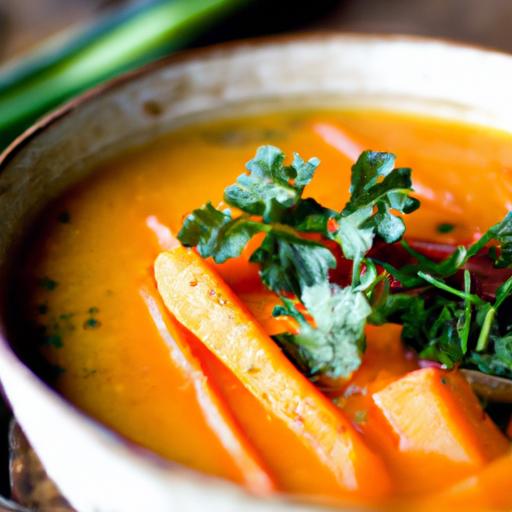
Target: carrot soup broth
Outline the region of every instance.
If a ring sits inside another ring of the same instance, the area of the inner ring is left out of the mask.
[[[348,199],[351,165],[364,148],[397,154],[397,166],[413,168],[414,195],[422,201],[422,207],[407,219],[407,236],[449,244],[471,242],[512,209],[512,140],[510,135],[485,128],[420,117],[362,110],[291,112],[203,123],[181,129],[151,145],[110,163],[56,201],[45,214],[36,235],[26,252],[20,279],[24,308],[36,350],[41,352],[54,370],[56,388],[74,404],[127,438],[171,460],[264,492],[280,491],[336,499],[344,496],[331,472],[304,447],[299,436],[261,406],[236,378],[199,340],[171,320],[160,303],[153,275],[153,263],[159,252],[168,247],[187,213],[203,203],[222,204],[224,188],[238,177],[259,144],[275,144],[289,155],[297,150],[305,159],[316,155],[322,162],[306,194],[339,211]],[[465,465],[465,453],[450,465],[442,457],[423,459],[420,451],[396,462],[393,454],[399,444],[371,395],[386,397],[380,390],[418,367],[415,358],[401,345],[399,328],[389,326],[367,328],[367,346],[361,367],[341,390],[328,396],[342,410],[367,445],[378,455],[390,472],[390,495],[420,496],[440,492],[491,461]],[[272,299],[258,280],[257,267],[244,259],[215,265],[223,279],[237,293],[270,335],[286,329],[285,320],[272,318]],[[251,464],[253,479],[248,483],[246,466]],[[246,464],[240,464],[240,452],[244,453]],[[498,440],[497,456],[503,452]]]

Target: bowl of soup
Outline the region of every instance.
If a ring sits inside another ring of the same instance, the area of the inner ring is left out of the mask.
[[[182,54],[119,79],[68,104],[31,128],[0,156],[0,250],[1,308],[0,379],[17,420],[62,492],[79,511],[278,511],[398,507],[506,510],[512,506],[508,490],[512,465],[507,427],[511,412],[505,383],[504,399],[483,399],[471,377],[487,375],[498,388],[508,378],[507,339],[498,309],[507,305],[506,216],[512,205],[512,58],[504,54],[440,41],[409,38],[336,34],[242,42]],[[376,319],[375,291],[383,282],[410,302],[428,286],[439,291],[434,321],[431,293],[416,311],[395,321]],[[447,348],[447,333],[433,328],[448,325],[466,345],[457,352]],[[328,305],[309,281],[327,280]],[[386,262],[391,250],[390,262],[407,261],[398,278]],[[424,280],[408,295],[406,278],[419,278]],[[489,245],[467,252],[489,232]],[[352,223],[354,211],[367,217]],[[307,213],[297,221],[299,205]]]

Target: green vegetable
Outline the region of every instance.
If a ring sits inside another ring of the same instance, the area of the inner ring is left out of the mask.
[[[494,304],[471,292],[471,278],[469,270],[464,270],[464,288],[461,290],[419,269],[428,265],[423,256],[418,263],[407,267],[408,273],[412,273],[415,267],[419,282],[408,281],[411,286],[401,284],[409,291],[391,294],[388,286],[372,303],[373,308],[369,322],[380,325],[389,321],[403,325],[402,337],[406,343],[418,350],[420,357],[437,361],[449,368],[462,364],[467,367],[477,367],[482,371],[497,375],[512,377],[512,365],[507,368],[504,362],[512,359],[512,353],[506,353],[505,345],[500,340],[512,335],[512,329],[508,322],[499,316],[499,311],[512,295],[512,277],[507,280],[497,289]],[[429,260],[428,267],[435,272],[437,265],[440,269],[437,273],[442,274],[448,268],[447,259],[453,263],[454,258],[450,257],[438,263]],[[466,258],[462,258],[459,269],[466,262]],[[394,276],[400,275],[400,271],[394,271]],[[452,268],[451,275],[455,274],[456,268]],[[474,251],[469,247],[468,253]],[[496,262],[494,254],[491,259]],[[433,293],[436,289],[440,293]]]
[[[42,114],[76,94],[115,75],[154,60],[184,46],[208,26],[232,9],[247,4],[248,0],[158,0],[139,6],[132,6],[108,16],[96,25],[86,27],[71,37],[52,41],[33,54],[16,64],[0,69],[0,149]]]
[[[305,162],[296,154],[291,165],[284,166],[284,153],[272,146],[262,146],[258,150],[254,159],[248,162],[246,167],[249,172],[240,176],[235,184],[226,188],[224,199],[228,204],[241,210],[243,214],[233,218],[231,210],[220,211],[208,203],[187,216],[177,237],[183,245],[197,248],[202,257],[212,257],[217,264],[240,255],[250,239],[256,234],[262,232],[266,234],[261,246],[251,255],[251,261],[260,264],[262,281],[272,290],[278,293],[291,292],[300,295],[303,288],[327,281],[328,271],[337,265],[333,254],[321,243],[305,238],[298,228],[303,219],[295,216],[305,201],[302,196],[305,187],[311,180],[319,162],[315,159]]]
[[[405,231],[405,225],[402,219],[391,212],[391,209],[401,213],[411,213],[419,207],[419,201],[407,195],[412,191],[411,170],[403,168],[399,169],[394,168],[395,156],[389,153],[381,153],[369,151],[364,151],[353,167],[350,191],[352,196],[340,215],[334,217],[339,228],[333,233],[328,233],[331,238],[339,243],[346,258],[354,261],[352,281],[354,286],[359,285],[360,269],[364,256],[371,249],[376,234],[387,243],[393,243],[401,239]]]
[[[342,288],[334,284],[324,282],[305,289],[301,296],[301,301],[315,321],[316,327],[312,326],[298,310],[293,300],[283,298],[284,306],[275,308],[274,316],[284,315],[293,317],[301,327],[298,335],[285,334],[279,335],[275,338],[286,352],[292,354],[296,363],[310,376],[321,374],[335,377],[349,375],[360,366],[362,353],[364,349],[364,327],[371,310],[365,295],[361,292],[353,292],[350,287]]]
[[[39,279],[38,282],[39,287],[49,291],[52,291],[56,289],[58,285],[58,282],[46,276]]]
[[[282,222],[285,212],[296,206],[300,202],[305,186],[310,182],[319,163],[318,159],[314,158],[305,163],[298,154],[294,154],[293,163],[288,166],[284,165],[285,154],[273,146],[267,145],[259,148],[254,159],[250,160],[246,165],[248,173],[240,175],[235,184],[226,188],[224,198],[227,203],[249,214],[263,217],[263,223]]]
[[[322,374],[332,377],[347,376],[360,366],[364,343],[364,327],[371,310],[363,290],[370,286],[376,277],[376,269],[372,262],[363,260],[377,235],[388,244],[400,239],[404,231],[403,221],[389,210],[408,213],[417,208],[418,202],[407,195],[411,190],[410,169],[394,169],[395,156],[386,153],[364,152],[352,169],[352,198],[341,212],[329,210],[310,198],[303,198],[304,189],[312,180],[319,161],[315,158],[305,161],[295,153],[291,165],[285,165],[285,154],[274,146],[262,146],[246,167],[248,172],[238,177],[235,184],[225,188],[224,201],[243,213],[234,218],[230,210],[220,211],[208,203],[187,216],[177,237],[185,246],[196,247],[202,257],[212,257],[218,264],[240,255],[250,239],[257,233],[266,233],[262,242],[249,259],[259,265],[261,279],[268,288],[282,296],[283,306],[276,310],[276,315],[288,315],[297,319],[301,328],[299,335],[285,334],[278,336],[277,340],[300,367],[310,376]],[[318,233],[339,243],[346,257],[354,261],[353,283],[351,287],[343,288],[329,283],[329,271],[337,266],[335,256],[324,244],[306,237],[305,233]],[[315,327],[296,308],[296,302],[301,302],[314,321]],[[284,293],[294,294],[295,300],[287,298]],[[360,271],[364,261],[365,271]],[[337,228],[331,232],[330,225]]]
[[[213,207],[210,202],[198,209],[191,214],[187,216],[178,236],[181,242],[186,246],[197,246],[198,252],[203,258],[212,257],[216,263],[222,263],[231,258],[239,256],[247,243],[254,235],[265,228],[262,224],[254,221],[247,215],[233,219],[230,210],[220,211]]]
[[[450,233],[455,229],[455,225],[454,225],[450,223],[442,223],[438,225],[437,228],[438,233],[445,234]]]
[[[101,326],[101,322],[94,318],[89,318],[84,322],[83,327],[85,329],[93,329],[97,328]]]
[[[241,212],[234,217],[229,208],[221,212],[209,203],[187,215],[178,237],[184,245],[197,248],[202,257],[211,257],[219,263],[240,255],[251,238],[258,233],[264,233],[264,239],[249,258],[259,265],[262,282],[281,297],[282,304],[273,311],[276,316],[290,316],[298,322],[298,334],[283,333],[274,337],[286,353],[305,374],[314,380],[320,376],[347,377],[360,366],[365,343],[364,330],[367,323],[378,325],[396,323],[401,325],[403,341],[415,349],[421,358],[435,360],[450,368],[461,365],[493,374],[512,377],[512,321],[508,321],[510,308],[507,304],[512,292],[512,277],[500,285],[492,304],[473,291],[474,279],[466,266],[475,256],[488,258],[491,267],[512,267],[512,212],[490,229],[474,245],[456,247],[451,255],[440,261],[435,261],[416,251],[402,238],[405,232],[403,216],[417,209],[420,203],[412,197],[411,169],[394,169],[395,158],[393,154],[364,151],[352,169],[350,199],[340,213],[326,208],[313,199],[303,197],[306,186],[311,182],[319,162],[314,158],[306,162],[295,153],[291,165],[285,165],[285,155],[274,146],[262,146],[246,167],[248,172],[225,190],[224,201]],[[342,287],[330,280],[330,271],[338,264],[329,246],[333,241],[338,244],[346,260],[353,262],[349,286]],[[398,269],[393,263],[368,254],[376,245],[377,239],[408,254],[411,261]],[[392,278],[400,282],[399,290],[392,286]]]

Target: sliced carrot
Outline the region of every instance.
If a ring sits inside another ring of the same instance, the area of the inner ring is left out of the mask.
[[[345,498],[334,475],[316,456],[314,452],[306,447],[298,434],[290,429],[287,424],[263,406],[261,402],[246,389],[231,371],[202,343],[191,333],[182,327],[187,334],[187,341],[193,353],[200,361],[207,374],[213,378],[224,400],[251,443],[261,455],[275,480],[279,490],[322,501]]]
[[[245,304],[260,325],[268,335],[273,335],[285,332],[289,332],[293,333],[297,332],[298,326],[297,322],[289,317],[273,317],[273,311],[275,306],[283,304],[277,295],[269,291],[257,291],[250,293],[244,293],[238,295],[242,303]]]
[[[186,341],[186,330],[168,314],[154,286],[146,285],[140,292],[155,325],[163,340],[169,348],[169,355],[187,376],[193,384],[196,396],[206,421],[232,459],[234,465],[238,468],[242,482],[253,492],[262,495],[269,494],[275,490],[275,485],[259,456],[251,445],[237,424],[210,377],[205,371],[200,362],[191,352]]]
[[[198,337],[238,378],[245,387],[271,412],[286,423],[293,431],[300,435],[303,442],[335,476],[342,490],[347,493],[355,492],[364,497],[381,497],[389,492],[390,484],[389,476],[382,462],[365,444],[348,419],[292,365],[233,292],[211,268],[192,250],[179,247],[168,252],[161,253],[155,263],[155,274],[159,291],[167,307],[178,321]]]
[[[396,462],[407,468],[407,473],[423,490],[449,484],[469,474],[505,452],[508,447],[508,441],[482,409],[479,402],[464,377],[457,371],[447,372],[437,368],[427,368],[412,372],[390,384],[373,395],[374,402],[387,420],[395,435],[398,452],[395,457]]]
[[[195,336],[166,312],[171,327],[179,329],[179,339],[185,343],[201,364],[202,370],[215,385],[229,409],[251,444],[262,456],[274,479],[279,490],[324,500],[340,495],[339,486],[332,472],[303,444],[299,435],[288,428],[287,424],[268,411],[240,382],[233,373]],[[270,335],[286,331],[295,332],[297,328],[296,322],[287,317],[274,318],[272,314],[273,309],[280,301],[277,295],[264,288],[258,275],[258,267],[249,263],[249,255],[256,247],[250,246],[241,257],[219,266],[207,261],[224,279],[229,278],[229,283],[263,328]],[[156,236],[155,240],[161,250],[167,250],[177,247],[179,243],[170,230],[155,217],[148,217],[146,224]]]
[[[448,489],[425,500],[425,510],[495,510],[508,511],[512,510],[512,494],[511,490],[512,480],[512,451],[506,455],[499,458],[474,475],[456,484]]]
[[[312,124],[312,129],[325,143],[339,151],[343,156],[353,162],[357,160],[360,154],[364,151],[365,147],[361,142],[356,140],[353,135],[349,133],[346,129],[338,125],[332,123],[319,121]]]

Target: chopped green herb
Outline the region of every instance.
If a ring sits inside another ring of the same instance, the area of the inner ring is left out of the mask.
[[[82,377],[86,379],[96,374],[97,374],[98,370],[93,368],[84,368],[83,371]]]
[[[90,315],[94,315],[98,313],[99,313],[99,308],[95,307],[90,307],[87,311],[88,314]]]
[[[282,298],[284,306],[278,306],[274,312],[275,316],[287,315],[292,317],[299,323],[300,331],[298,335],[284,334],[274,337],[288,354],[294,354],[294,360],[312,377],[318,374],[328,375],[333,377],[348,376],[359,367],[364,346],[364,326],[371,309],[364,294],[360,292],[354,292],[350,287],[342,288],[334,284],[322,283],[304,289],[301,297],[301,301],[315,321],[317,327],[312,327],[290,299]]]
[[[338,229],[333,232],[327,231],[328,236],[339,243],[346,258],[354,261],[352,280],[354,286],[359,284],[361,265],[366,254],[372,247],[376,235],[387,243],[393,243],[401,239],[405,231],[405,225],[403,220],[391,211],[409,214],[419,208],[419,201],[409,196],[412,189],[411,170],[406,168],[394,169],[395,156],[389,153],[381,153],[369,151],[365,151],[360,156],[352,169],[352,175],[350,191],[352,196],[340,215],[334,217],[338,225]]]
[[[84,322],[83,327],[85,329],[95,329],[100,327],[101,326],[101,322],[94,318],[89,318]]]
[[[177,238],[186,246],[195,246],[202,257],[212,257],[218,263],[239,256],[250,239],[257,233],[265,233],[265,238],[249,259],[259,265],[261,279],[268,288],[279,294],[292,293],[315,320],[316,328],[299,312],[293,300],[282,295],[283,306],[276,309],[276,315],[290,315],[298,320],[301,327],[299,335],[284,333],[276,338],[293,360],[310,376],[325,374],[332,377],[347,376],[359,367],[364,346],[364,327],[371,310],[363,290],[370,285],[377,272],[373,263],[364,259],[376,236],[389,243],[399,240],[405,229],[403,221],[392,212],[410,213],[418,207],[419,202],[411,197],[410,169],[394,169],[395,156],[387,153],[364,152],[352,168],[351,199],[340,213],[330,210],[310,198],[303,198],[304,189],[312,180],[319,161],[316,157],[306,161],[295,153],[291,165],[285,165],[285,154],[274,146],[262,146],[246,167],[248,172],[239,176],[235,184],[226,188],[224,198],[225,202],[243,212],[234,218],[229,210],[220,211],[208,203],[187,216]],[[348,259],[354,260],[353,285],[344,288],[329,284],[329,271],[336,267],[336,258],[323,242],[314,241],[305,234],[312,232],[337,242]]]
[[[294,363],[313,380],[324,375],[331,377],[347,377],[360,366],[365,344],[364,329],[367,323],[378,325],[396,323],[402,325],[402,340],[417,351],[420,358],[438,361],[448,369],[460,365],[496,375],[512,378],[512,277],[497,287],[494,302],[479,292],[482,275],[473,276],[470,268],[474,259],[485,259],[488,269],[512,267],[512,212],[469,247],[459,246],[446,258],[434,260],[414,249],[403,237],[405,232],[404,216],[417,209],[420,203],[409,195],[412,191],[411,169],[396,169],[394,154],[364,151],[352,168],[350,199],[342,210],[337,212],[303,196],[305,188],[312,180],[319,161],[315,157],[306,162],[295,153],[291,165],[285,165],[285,155],[272,145],[258,148],[255,158],[247,163],[247,172],[225,190],[224,201],[242,213],[233,216],[229,209],[221,211],[208,203],[187,216],[178,237],[185,246],[196,247],[202,257],[211,257],[218,263],[239,256],[254,235],[263,233],[263,240],[249,258],[259,266],[262,282],[281,297],[282,304],[273,311],[276,316],[286,315],[295,319],[300,327],[297,334],[283,333],[274,337]],[[332,242],[337,243],[350,267],[344,287],[332,281],[332,271],[338,263],[331,250]],[[404,251],[407,262],[398,267],[393,259],[393,250]],[[438,226],[439,233],[450,233],[456,226],[444,222]],[[388,243],[391,252],[380,259],[378,249]]]
[[[446,234],[450,233],[455,229],[455,225],[450,223],[442,223],[437,226],[437,232],[441,234]]]
[[[59,349],[63,347],[62,337],[58,334],[54,334],[52,335],[46,336],[44,341],[46,345],[49,345]]]
[[[58,282],[48,277],[43,277],[38,280],[38,286],[42,288],[49,291],[53,291],[58,286]]]

